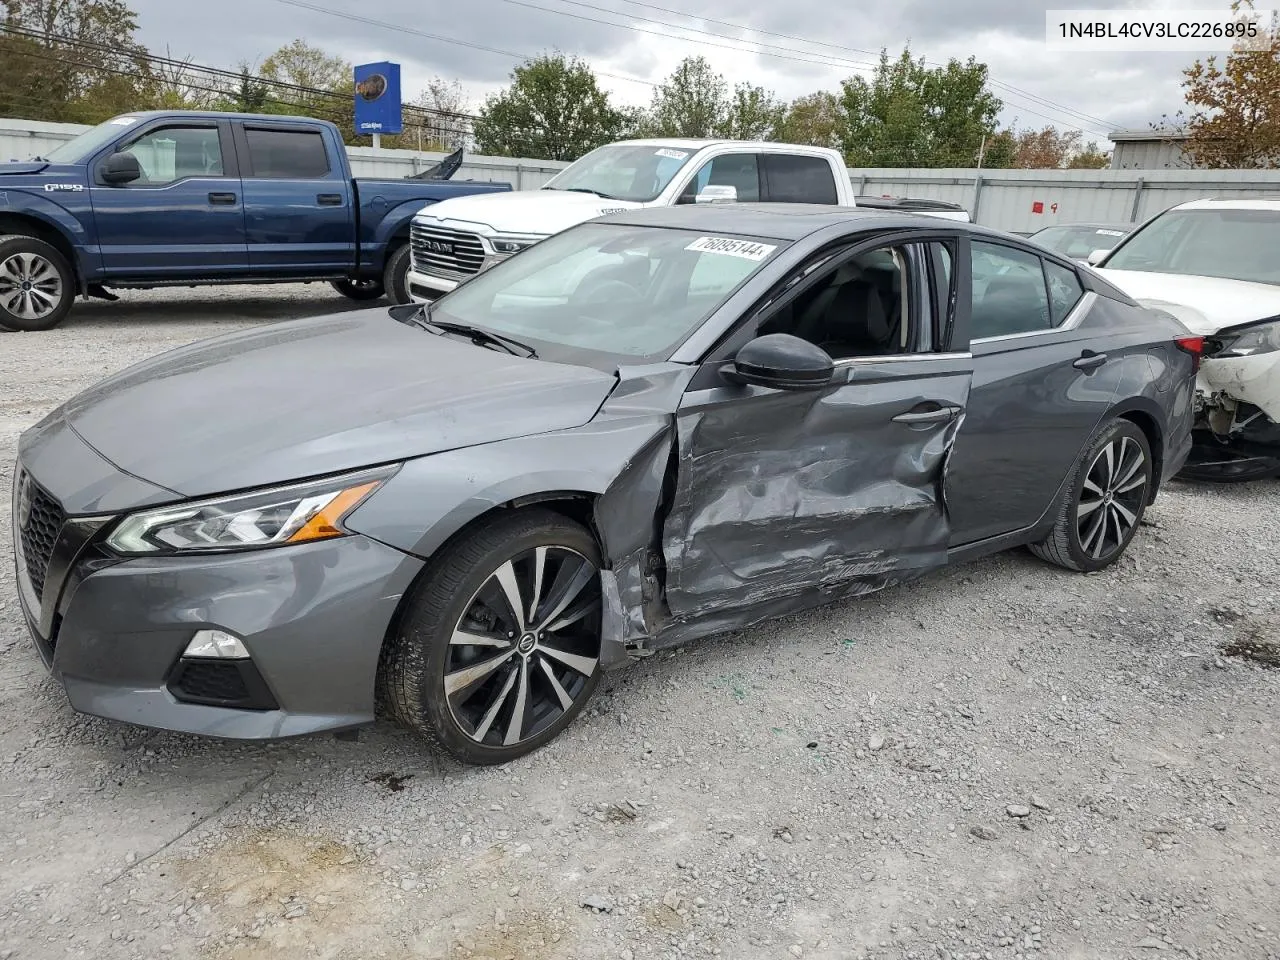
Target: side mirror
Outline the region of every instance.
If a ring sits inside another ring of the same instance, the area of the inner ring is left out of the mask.
[[[122,184],[136,181],[142,177],[142,171],[137,157],[130,153],[124,152],[117,152],[110,155],[101,168],[101,176],[104,182],[111,184]]]
[[[1104,249],[1095,249],[1087,256],[1087,263],[1092,266],[1097,266],[1110,252],[1110,250]]]
[[[822,387],[830,383],[834,372],[833,358],[818,346],[793,335],[780,333],[761,336],[745,344],[738,352],[733,361],[721,367],[721,376],[733,383],[748,384],[782,390],[802,390]]]
[[[696,195],[695,203],[699,204],[708,203],[730,203],[737,202],[737,192],[736,187],[729,185],[707,185]]]

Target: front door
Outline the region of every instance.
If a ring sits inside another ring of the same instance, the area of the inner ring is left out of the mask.
[[[118,144],[117,150],[135,155],[143,177],[128,184],[108,185],[96,173],[91,180],[91,197],[104,271],[110,279],[216,278],[246,274],[248,265],[243,200],[228,124],[214,121],[161,122]]]
[[[695,619],[730,608],[742,610],[815,591],[833,596],[863,592],[908,579],[945,563],[951,530],[941,494],[944,468],[968,399],[972,363],[967,354],[947,352],[940,328],[928,244],[863,245],[798,273],[794,288],[745,324],[706,360],[677,411],[678,474],[664,533],[667,602],[674,618]],[[716,378],[716,370],[753,336],[788,332],[821,345],[837,362],[833,381],[815,390],[785,390],[733,385]]]

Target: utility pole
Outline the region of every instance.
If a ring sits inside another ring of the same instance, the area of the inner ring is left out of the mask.
[[[977,160],[977,169],[982,169],[985,147],[985,142],[986,136],[984,131],[980,144],[980,148]]]

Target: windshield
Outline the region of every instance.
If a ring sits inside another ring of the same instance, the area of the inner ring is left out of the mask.
[[[131,116],[119,116],[106,121],[88,130],[48,152],[42,155],[43,159],[56,163],[78,163],[86,160],[109,142],[122,135],[128,127],[137,122],[139,118]]]
[[[1127,231],[1123,229],[1080,225],[1065,225],[1048,227],[1032,235],[1031,239],[1050,250],[1074,259],[1084,260],[1095,250],[1110,250],[1124,237]]]
[[[1280,247],[1280,210],[1208,209],[1172,211],[1160,215],[1118,247],[1103,265],[1107,269],[1140,271],[1213,277],[1280,285],[1280,258],[1275,253]]]
[[[786,245],[779,240],[733,235],[708,236],[687,230],[588,223],[551,237],[466,282],[437,302],[430,318],[471,325],[529,343],[550,360],[559,356],[611,370],[618,362],[666,358],[716,308]]]
[[[673,146],[624,144],[602,146],[580,158],[546,184],[543,189],[588,191],[609,199],[637,202],[649,202],[657,198],[695,151]]]

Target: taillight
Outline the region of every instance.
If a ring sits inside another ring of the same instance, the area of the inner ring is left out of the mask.
[[[1205,347],[1205,338],[1200,336],[1176,337],[1174,342],[1178,348],[1193,356],[1193,372],[1198,372]]]

